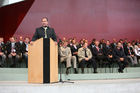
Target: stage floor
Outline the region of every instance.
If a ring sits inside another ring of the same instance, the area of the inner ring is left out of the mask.
[[[15,81],[0,81],[0,93],[140,93],[140,78],[138,79],[125,79],[107,80],[89,80],[73,81],[71,81],[75,83],[62,83],[44,84],[30,84],[26,82]]]

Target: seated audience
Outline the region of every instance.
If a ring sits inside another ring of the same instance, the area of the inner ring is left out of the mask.
[[[11,68],[12,67],[16,67],[17,63],[18,65],[18,59],[19,61],[20,55],[21,55],[19,51],[19,47],[17,45],[16,40],[13,36],[12,38],[11,36],[10,41],[9,40],[6,44],[7,55],[10,63],[9,62]]]
[[[96,38],[92,39],[92,41],[90,45],[89,46],[89,47],[91,50],[94,46],[95,48],[95,43],[96,39],[94,39]]]
[[[116,48],[117,44],[117,40],[114,38],[113,37],[113,42],[111,44],[112,49]]]
[[[23,44],[23,48],[22,52],[23,58],[24,59],[26,64],[26,69],[28,66],[28,46],[30,43],[30,38],[29,37],[25,37],[24,43]]]
[[[85,42],[85,39],[81,39],[79,43],[78,48],[81,48],[82,47],[84,42]]]
[[[84,72],[84,70],[85,66],[91,64],[94,70],[93,74],[94,73],[97,73],[97,65],[95,60],[92,56],[92,54],[90,50],[87,46],[88,46],[88,43],[86,42],[82,44],[84,45],[80,48],[78,50],[79,64],[80,69],[81,68],[83,74]]]
[[[119,41],[117,44],[117,46],[114,50],[113,53],[114,57],[117,62],[119,66],[118,72],[123,73],[124,68],[128,65],[127,58],[125,55],[123,48],[122,50],[122,45]]]
[[[134,49],[136,50],[134,50],[137,57],[137,61],[139,62],[140,56],[140,44],[138,44],[138,46]]]
[[[3,41],[3,39],[4,38],[0,37],[0,67],[4,67],[4,64],[6,59],[5,50],[5,45]]]
[[[130,42],[128,42],[127,47],[125,50],[125,53],[126,55],[130,60],[133,66],[134,66],[139,63],[137,61],[137,56],[136,58],[135,53],[133,47],[132,47]]]
[[[62,62],[66,61],[66,66],[67,70],[66,68],[66,74],[69,74],[69,70],[71,67],[71,60],[73,63],[75,73],[78,73],[76,67],[77,69],[77,65],[76,58],[75,56],[72,56],[70,47],[67,46],[68,44],[67,40],[66,42],[65,40],[62,45],[59,49],[60,57],[60,62]]]
[[[107,44],[103,46],[103,53],[105,56],[109,66],[110,67],[114,61],[113,50],[112,48],[109,40],[107,40],[106,43]]]
[[[106,60],[106,58],[104,54],[103,53],[103,48],[102,50],[99,46],[99,41],[96,40],[95,43],[95,47],[91,48],[91,51],[93,56],[98,63],[99,61],[99,66],[101,66],[102,62]]]
[[[70,47],[71,49],[72,56],[75,56],[78,62],[78,48],[76,44],[76,39],[73,39],[72,42],[72,46]]]

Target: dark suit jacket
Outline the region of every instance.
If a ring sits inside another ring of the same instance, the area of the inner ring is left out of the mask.
[[[77,52],[78,52],[78,47],[76,46],[77,47],[76,49],[73,45],[69,48],[71,48],[71,51],[73,56],[78,56],[76,55],[75,55],[72,53]]]
[[[4,43],[2,42],[0,46],[1,50],[0,51],[1,52],[5,53],[6,49],[6,47]]]
[[[122,58],[126,58],[126,56],[122,48],[118,49],[119,48],[115,48],[113,52],[113,54],[116,60],[117,59]]]
[[[132,55],[135,55],[135,52],[133,51],[133,48],[131,47],[129,48],[127,47],[127,48],[125,48],[125,54],[126,54],[126,56],[129,56],[130,55],[130,52],[131,52]],[[129,52],[129,51],[131,51]]]
[[[113,50],[111,46],[107,47],[109,46],[104,46],[103,49],[103,53],[105,56],[112,55],[113,55]]]
[[[101,48],[99,48],[99,52],[96,47],[92,47],[94,48],[91,48],[92,55],[95,57],[96,57],[100,54],[103,54],[103,52]]]
[[[111,43],[111,45],[112,49],[116,48],[116,43]]]
[[[32,41],[34,41],[38,39],[46,37],[45,36],[45,32],[43,27],[39,27],[41,28],[37,28],[35,33],[34,34],[32,38]],[[49,27],[47,27],[47,38],[51,38],[55,41],[57,41],[56,35],[54,29]]]
[[[6,48],[7,54],[8,56],[11,52],[12,46],[11,47],[11,42],[9,40],[6,44]],[[17,43],[15,43],[15,49],[17,54],[21,54],[20,53]]]
[[[16,45],[17,47],[19,52],[23,54],[23,53],[27,52],[26,49],[26,45],[23,41],[23,43],[17,42]]]

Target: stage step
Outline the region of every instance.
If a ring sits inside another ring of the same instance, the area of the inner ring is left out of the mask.
[[[110,74],[109,69],[110,68],[106,68],[106,72],[105,74],[105,70],[104,72],[105,68],[98,68],[98,72],[100,73],[94,74],[92,68],[85,68],[85,72],[84,74],[80,73],[81,70],[79,69],[78,68],[79,72],[78,74],[73,74],[73,70],[72,68],[69,75],[64,74],[66,69],[62,68],[63,73],[62,74],[62,79],[65,80],[95,80],[110,79],[121,79],[136,78],[140,78],[140,67],[129,67],[125,69],[124,72],[125,73],[119,73],[117,72],[117,68],[113,68],[113,73],[111,72]],[[0,81],[27,81],[28,79],[28,69],[26,68],[0,68]]]

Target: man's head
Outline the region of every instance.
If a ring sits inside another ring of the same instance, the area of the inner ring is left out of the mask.
[[[118,41],[114,38],[113,37],[113,42],[116,43]]]
[[[76,40],[74,39],[72,39],[72,44],[76,44]]]
[[[16,38],[15,37],[11,37],[10,39],[10,43],[11,41],[12,43],[16,41]]]
[[[110,45],[110,41],[108,39],[106,42],[106,45],[110,46],[108,45]]]
[[[21,35],[19,38],[19,41],[23,41],[23,37]]]
[[[0,37],[0,43],[4,41],[4,38],[2,37]]]
[[[87,48],[88,46],[88,42],[84,42],[83,44],[83,48]]]
[[[68,41],[63,41],[63,47],[67,47],[68,43]]]
[[[131,45],[131,43],[129,41],[127,45],[128,45],[129,48]]]
[[[99,41],[96,40],[95,42],[95,46],[99,46]]]
[[[118,48],[121,48],[122,47],[122,43],[120,42],[118,42],[117,45]]]
[[[64,37],[63,36],[62,41],[66,41],[66,37]]]
[[[48,18],[47,17],[43,17],[41,20],[42,24],[43,27],[47,27],[48,25]]]

